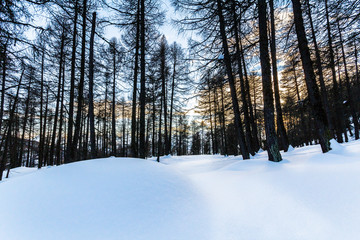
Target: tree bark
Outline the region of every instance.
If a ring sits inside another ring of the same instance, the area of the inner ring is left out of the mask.
[[[96,158],[96,154],[95,137],[95,130],[94,109],[94,89],[93,91],[94,85],[94,39],[95,35],[96,19],[96,12],[93,12],[92,19],[92,25],[90,41],[89,65],[89,110],[90,138],[91,158]]]
[[[250,121],[248,105],[245,86],[243,73],[242,68],[243,63],[242,62],[239,43],[240,45],[240,40],[238,32],[238,22],[235,3],[233,0],[232,5],[232,10],[234,26],[235,45],[236,51],[236,57],[238,65],[238,71],[240,82],[241,97],[243,106],[242,108],[244,112],[244,114],[245,136],[248,150],[251,155],[255,155],[255,151],[253,147],[253,142],[250,125]]]
[[[267,8],[265,0],[258,0],[259,22],[260,49],[261,70],[262,74],[263,95],[264,101],[264,112],[265,126],[267,149],[268,155],[270,161],[278,162],[282,160],[279,150],[277,138],[275,130],[274,115],[274,111],[273,96],[271,80],[271,71],[269,54],[268,49],[267,23]]]
[[[77,33],[78,5],[78,0],[76,0],[75,3],[75,12],[73,30],[72,46],[71,67],[70,89],[69,102],[68,124],[67,139],[67,145],[65,157],[65,163],[67,163],[71,162],[70,156],[71,154],[73,135],[73,127],[74,123],[73,119],[74,111],[75,86],[75,79],[76,57],[76,45]]]
[[[316,123],[317,133],[323,153],[328,152],[330,149],[328,126],[325,113],[321,101],[318,87],[317,85],[309,50],[303,20],[300,0],[292,0],[296,32],[298,40],[298,45],[301,56],[302,63],[305,76],[305,80],[307,88],[312,114]]]
[[[19,80],[19,82],[17,90],[12,107],[10,111],[9,120],[9,122],[6,133],[5,144],[3,149],[2,156],[0,160],[0,182],[2,179],[4,170],[5,170],[6,163],[7,159],[9,142],[11,137],[11,133],[14,116],[15,110],[17,105],[19,93],[21,86],[24,70],[23,70]],[[9,169],[7,174],[8,175],[9,173]]]
[[[237,133],[237,139],[240,146],[240,150],[244,160],[250,158],[249,153],[246,146],[240,113],[236,91],[235,83],[231,63],[231,59],[229,51],[227,42],[227,38],[225,28],[225,19],[224,21],[222,2],[221,0],[217,0],[217,13],[219,18],[220,28],[220,33],[222,41],[222,45],[224,53],[224,59],[227,72],[230,89],[232,100],[233,109],[235,118],[235,125]]]
[[[331,29],[329,17],[328,5],[328,1],[326,0],[325,1],[325,13],[327,25],[328,46],[329,48],[329,66],[331,69],[332,73],[333,89],[333,93],[335,109],[336,129],[337,141],[341,143],[343,140],[342,133],[345,132],[344,113],[342,106],[343,102],[342,98],[341,87],[339,88],[336,78],[335,61],[335,60],[332,41]]]
[[[70,158],[70,161],[74,161],[79,160],[79,156],[75,156],[77,155],[76,150],[79,143],[79,140],[81,137],[80,133],[81,129],[82,112],[83,104],[83,98],[84,100],[83,93],[84,88],[85,70],[85,62],[86,40],[86,31],[87,9],[87,0],[83,0],[82,26],[82,34],[81,55],[80,80],[79,79],[78,89],[78,106],[75,125],[74,137],[72,142]]]
[[[42,166],[43,160],[44,142],[43,127],[43,101],[44,83],[44,58],[45,52],[43,49],[42,54],[41,70],[41,74],[40,99],[40,130],[39,137],[40,135],[39,144],[39,151],[38,168],[40,169]]]
[[[141,35],[140,33],[141,51],[140,59],[141,77],[140,102],[140,144],[139,148],[140,152],[139,151],[141,159],[142,158],[146,158],[145,133],[145,116],[146,94],[146,90],[145,59],[145,48],[146,50],[145,41],[145,0],[140,0],[141,2],[141,20],[140,27]]]
[[[270,20],[271,30],[271,39],[270,43],[271,53],[272,70],[274,88],[275,98],[276,116],[277,130],[280,142],[280,149],[284,150],[286,153],[289,147],[289,142],[287,134],[284,123],[281,104],[280,98],[279,87],[278,74],[277,65],[276,46],[276,42],[275,33],[276,35],[275,27],[274,6],[274,2],[275,1],[271,0],[269,1],[270,7],[270,14],[271,22]]]
[[[49,165],[54,165],[54,154],[56,142],[56,136],[59,113],[60,98],[61,90],[62,73],[63,69],[64,57],[65,34],[65,27],[63,27],[63,30],[61,40],[60,59],[59,64],[58,83],[57,89],[56,102],[56,106],[54,120],[54,121],[51,144],[49,155]]]
[[[347,89],[348,99],[350,107],[350,111],[351,113],[354,126],[355,135],[355,139],[358,140],[359,138],[359,126],[358,117],[356,111],[355,103],[354,102],[353,95],[351,87],[350,80],[347,68],[347,64],[346,60],[344,47],[340,25],[339,21],[338,19],[337,24],[339,33],[341,49],[342,53],[343,61],[345,72],[346,87]],[[345,134],[347,134],[346,131]]]

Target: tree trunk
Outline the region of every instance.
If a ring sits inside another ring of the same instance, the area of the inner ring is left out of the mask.
[[[170,117],[169,122],[170,120],[169,129],[169,138],[167,148],[167,153],[171,153],[172,141],[172,131],[173,113],[174,98],[175,86],[175,81],[177,73],[176,71],[177,59],[177,46],[175,42],[174,45],[174,49],[173,70],[172,79],[171,90],[170,109]]]
[[[320,52],[318,46],[314,27],[312,19],[311,8],[310,3],[311,2],[307,1],[307,7],[310,24],[313,41],[316,57],[316,65],[319,77],[319,80],[321,89],[321,93],[323,104],[327,119],[329,127],[329,128],[332,132],[334,127],[333,125],[331,117],[329,104],[328,101],[328,96],[325,83],[323,74],[323,70],[321,61]]]
[[[95,130],[94,109],[94,89],[93,91],[94,85],[94,41],[96,22],[96,12],[93,12],[92,21],[92,27],[90,41],[89,65],[89,106],[90,136],[90,138],[91,158],[96,158],[96,154],[95,137]]]
[[[2,75],[2,87],[1,94],[0,111],[0,132],[1,134],[2,126],[3,116],[5,100],[5,95],[6,79],[7,61],[7,44],[5,44],[3,54],[3,58]]]
[[[235,125],[237,133],[237,139],[240,146],[240,150],[244,160],[250,158],[249,153],[246,146],[240,113],[236,91],[235,83],[231,63],[231,59],[229,51],[227,42],[228,40],[226,35],[225,26],[225,22],[222,10],[222,0],[217,0],[217,13],[219,18],[220,28],[220,33],[222,40],[222,45],[224,53],[224,59],[226,67],[228,78],[230,89],[232,100],[233,109],[235,118]]]
[[[137,110],[136,104],[137,100],[137,84],[138,72],[138,68],[140,41],[140,0],[138,0],[137,3],[137,8],[136,29],[136,34],[135,53],[134,74],[133,91],[132,102],[132,106],[131,137],[131,151],[132,157],[137,157],[138,155],[138,150],[136,142],[136,134],[137,122],[137,118],[136,114]]]
[[[145,121],[146,89],[145,60],[145,48],[146,50],[145,41],[145,0],[140,0],[141,2],[141,17],[140,30],[141,54],[140,58],[141,78],[140,100],[140,144],[139,148],[140,152],[139,151],[141,159],[146,157],[145,152],[146,154],[145,139]]]
[[[238,65],[238,71],[240,82],[241,97],[243,106],[242,108],[244,112],[245,137],[246,138],[247,148],[249,152],[251,155],[255,155],[255,154],[252,141],[252,137],[250,125],[250,120],[249,116],[248,105],[245,86],[243,73],[242,68],[243,63],[242,62],[239,43],[240,45],[240,40],[238,32],[238,22],[235,3],[233,0],[232,5],[232,10],[234,26],[235,43],[236,53],[236,57]]]
[[[344,48],[343,43],[342,35],[340,25],[338,20],[337,22],[339,33],[341,47],[343,60],[345,72],[346,87],[347,89],[348,99],[350,107],[350,111],[351,113],[354,126],[355,135],[355,139],[358,140],[359,138],[359,125],[358,118],[352,92],[351,87],[347,66]],[[345,130],[345,134],[347,134],[346,132]]]
[[[40,169],[42,166],[43,160],[44,142],[43,127],[43,101],[44,83],[44,58],[45,52],[43,49],[42,54],[41,73],[41,77],[40,96],[40,130],[39,137],[40,135],[39,144],[39,151],[38,168]]]
[[[23,149],[25,144],[24,144],[26,128],[28,120],[29,111],[30,99],[30,94],[31,96],[30,90],[32,82],[32,76],[30,76],[30,77],[27,90],[28,91],[28,95],[25,104],[25,110],[24,114],[23,127],[21,139],[20,146],[19,157],[18,162],[22,163],[23,153]]]
[[[60,114],[59,130],[57,143],[56,160],[56,165],[60,165],[61,163],[61,144],[63,127],[64,115],[63,117],[64,107],[64,100],[65,82],[65,65],[64,63],[63,69],[61,89],[61,98],[60,103],[61,101]]]
[[[9,123],[7,129],[6,134],[4,134],[4,136],[6,135],[4,148],[3,149],[2,156],[0,160],[0,182],[2,179],[4,170],[5,170],[6,163],[7,159],[9,142],[11,137],[11,130],[14,117],[15,110],[17,105],[19,93],[21,86],[24,70],[23,70],[19,80],[19,82],[17,90],[12,107],[10,111],[9,119]],[[8,175],[9,173],[9,169],[7,174]]]
[[[65,27],[63,27],[63,30],[61,40],[60,58],[59,65],[58,82],[56,100],[56,105],[54,121],[51,145],[49,155],[49,163],[50,165],[54,165],[54,156],[56,136],[56,132],[59,114],[59,106],[60,102],[61,86],[63,69],[64,55],[65,34]]]
[[[327,26],[328,45],[329,49],[329,68],[330,66],[332,72],[333,90],[334,103],[335,109],[336,129],[337,141],[341,143],[343,140],[342,134],[345,130],[345,129],[344,116],[345,118],[344,112],[342,106],[343,103],[341,90],[339,89],[338,84],[336,78],[335,64],[335,60],[332,41],[331,30],[330,22],[329,18],[328,5],[327,0],[325,0],[325,11]]]
[[[317,85],[312,63],[310,56],[310,52],[308,47],[302,14],[300,0],[292,0],[293,4],[293,8],[295,24],[296,31],[298,40],[298,44],[305,76],[305,80],[307,88],[312,114],[316,123],[317,132],[323,153],[328,152],[330,149],[328,126],[325,113],[321,101],[318,87]]]
[[[265,0],[258,0],[259,22],[260,49],[261,70],[262,74],[263,95],[264,101],[264,112],[265,126],[267,149],[268,155],[270,161],[278,162],[282,160],[279,150],[277,138],[275,130],[274,115],[274,111],[273,96],[271,80],[271,71],[269,54],[268,49],[267,23],[267,8]]]
[[[77,33],[78,5],[78,0],[76,0],[75,3],[75,12],[73,30],[72,46],[71,67],[70,89],[69,103],[68,122],[67,143],[67,145],[65,157],[65,163],[67,163],[71,162],[71,161],[70,157],[72,148],[73,132],[73,127],[74,123],[73,119],[74,111],[75,86],[75,79],[76,57],[76,45]]]
[[[86,40],[86,31],[87,9],[87,0],[83,0],[82,26],[82,34],[81,55],[80,80],[79,79],[78,89],[78,106],[76,118],[74,136],[71,147],[70,161],[74,161],[79,160],[79,158],[76,150],[79,143],[79,140],[81,137],[80,133],[81,129],[82,112],[83,104],[83,98],[84,100],[83,93],[84,88],[85,70],[85,62]]]
[[[278,73],[277,67],[276,44],[276,40],[275,36],[276,32],[275,27],[274,6],[274,2],[275,1],[271,0],[269,1],[270,7],[270,14],[271,22],[270,20],[271,28],[271,39],[270,43],[271,53],[272,71],[274,87],[275,98],[276,114],[276,121],[278,136],[280,136],[280,149],[284,150],[284,152],[287,152],[289,146],[289,142],[284,123],[280,98],[279,88]]]

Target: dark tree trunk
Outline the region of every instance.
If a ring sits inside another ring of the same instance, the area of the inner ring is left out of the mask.
[[[49,155],[49,165],[54,165],[54,154],[56,142],[56,133],[59,114],[60,97],[61,91],[61,87],[63,68],[64,58],[64,54],[65,34],[65,27],[63,27],[63,31],[61,39],[60,59],[59,64],[58,82],[56,100],[56,106],[54,120],[54,121],[51,144]]]
[[[65,163],[67,163],[71,162],[71,161],[70,157],[72,148],[73,132],[73,127],[74,123],[73,119],[74,111],[75,86],[75,79],[76,57],[76,45],[77,33],[78,5],[78,0],[76,0],[75,3],[75,12],[73,30],[72,46],[71,67],[70,89],[69,100],[68,124],[67,141],[67,145],[65,157]]]
[[[210,126],[211,142],[212,147],[212,151],[213,155],[215,152],[215,148],[214,150],[215,144],[214,135],[213,126],[212,115],[212,111],[211,90],[210,81],[210,77],[208,74],[207,78],[208,90],[208,100],[209,110]]]
[[[125,136],[126,138],[126,122],[125,118],[126,120],[125,113],[125,101],[123,101],[122,110],[122,122],[123,126],[122,133],[122,157],[125,157],[126,147]]]
[[[3,54],[2,72],[2,87],[1,94],[0,111],[0,132],[1,134],[2,126],[3,116],[5,100],[5,95],[6,79],[7,61],[7,44],[5,44]]]
[[[222,122],[223,124],[222,129],[223,133],[224,147],[224,153],[223,153],[226,157],[228,154],[228,146],[227,142],[226,129],[225,114],[224,99],[223,86],[220,87],[221,93],[221,105],[222,111],[221,109],[222,115]]]
[[[284,152],[287,152],[289,146],[289,142],[284,123],[282,110],[280,98],[279,87],[278,74],[277,65],[276,46],[276,42],[275,33],[276,35],[275,27],[274,6],[274,2],[275,1],[271,0],[269,1],[270,7],[270,14],[271,22],[270,20],[271,28],[271,39],[270,43],[271,53],[272,71],[274,87],[275,98],[276,114],[276,121],[278,136],[280,136],[279,140],[280,144],[280,149],[284,150]]]
[[[217,0],[217,13],[219,18],[220,28],[220,33],[222,41],[222,45],[224,53],[224,59],[226,67],[228,78],[230,89],[232,100],[233,109],[235,118],[235,125],[237,133],[238,142],[240,146],[240,150],[244,160],[250,158],[249,153],[246,146],[240,113],[236,91],[235,83],[231,63],[231,59],[229,51],[227,42],[228,40],[226,35],[225,24],[223,13],[222,0]]]
[[[24,72],[23,70],[22,73],[20,77],[17,90],[13,103],[12,107],[10,110],[9,119],[9,123],[7,127],[7,131],[4,132],[7,133],[3,135],[5,136],[5,142],[2,154],[0,161],[0,182],[2,179],[4,170],[5,170],[6,163],[7,159],[9,142],[11,137],[12,125],[14,121],[14,115],[18,100],[19,93],[21,86],[21,85]],[[9,174],[9,169],[7,174],[8,176]]]
[[[158,136],[158,143],[156,144],[158,144],[157,148],[158,146],[157,153],[157,162],[160,162],[160,157],[162,150],[162,139],[161,137],[162,133],[161,129],[162,125],[162,115],[163,101],[163,97],[161,94],[160,105],[159,121]]]
[[[251,99],[250,88],[248,76],[245,61],[244,53],[241,41],[241,39],[239,40],[240,46],[240,51],[243,64],[244,73],[245,79],[246,90],[247,100],[249,105],[250,123],[251,121],[252,131],[251,130],[252,134],[253,141],[252,139],[253,147],[254,151],[256,152],[260,149],[260,145],[258,137],[258,128],[256,124],[256,117],[254,111],[256,111],[253,106]]]
[[[330,66],[332,72],[333,90],[333,94],[334,100],[336,125],[336,129],[337,141],[341,143],[343,140],[342,133],[345,132],[344,113],[342,106],[342,94],[337,82],[336,78],[335,61],[332,40],[331,29],[329,17],[328,6],[327,0],[325,0],[325,11],[327,26],[328,45],[329,49],[329,68]]]
[[[279,150],[277,138],[275,130],[274,115],[273,93],[272,89],[271,78],[271,71],[269,54],[268,49],[267,23],[267,8],[265,0],[258,0],[259,22],[260,49],[261,70],[262,74],[263,95],[264,101],[264,113],[267,150],[270,161],[278,162],[282,160]]]
[[[43,49],[42,55],[41,70],[41,74],[40,99],[40,130],[39,137],[40,135],[39,144],[39,151],[38,168],[40,169],[42,166],[43,160],[44,142],[43,127],[43,101],[44,83],[44,58],[45,52]]]
[[[141,2],[141,13],[140,34],[141,51],[140,60],[141,76],[140,103],[140,143],[139,150],[140,150],[139,154],[141,158],[145,158],[146,157],[145,152],[146,154],[145,139],[145,119],[146,91],[146,87],[145,62],[145,48],[146,50],[145,41],[145,0],[140,0]]]
[[[25,109],[23,122],[23,126],[21,139],[20,146],[19,157],[18,162],[22,163],[24,144],[26,128],[28,120],[29,111],[30,99],[30,94],[31,96],[30,90],[32,82],[32,76],[30,76],[30,77],[27,89],[28,93],[28,95],[25,104]]]
[[[131,153],[132,157],[137,157],[138,155],[138,150],[136,142],[136,138],[137,118],[136,114],[137,110],[136,104],[137,102],[137,84],[138,72],[138,68],[140,41],[140,0],[138,0],[137,3],[137,8],[136,29],[136,34],[135,53],[134,74],[133,88],[132,105],[131,137]]]
[[[43,154],[43,160],[41,164],[41,166],[43,166],[47,163],[47,159],[48,153],[47,148],[48,144],[47,143],[48,137],[46,137],[47,124],[48,112],[49,94],[49,87],[47,86],[46,96],[45,107],[44,119],[43,130],[43,134],[42,132],[43,138],[43,144],[42,149],[45,154]],[[46,149],[45,147],[46,144]]]
[[[246,141],[248,150],[251,155],[255,155],[255,151],[253,147],[253,142],[250,125],[250,120],[248,108],[248,104],[246,94],[244,79],[242,68],[243,63],[242,62],[239,43],[240,45],[240,40],[238,32],[238,22],[235,3],[233,0],[232,5],[232,9],[234,25],[234,33],[236,44],[235,43],[236,51],[236,57],[238,65],[238,70],[240,81],[241,98],[242,100],[244,116],[245,134]]]
[[[354,102],[353,95],[351,87],[350,80],[347,68],[347,64],[346,60],[344,47],[343,43],[342,34],[339,21],[337,22],[339,33],[340,41],[342,53],[343,60],[345,72],[346,87],[348,96],[348,99],[350,107],[350,111],[351,113],[354,126],[355,135],[355,139],[358,140],[359,138],[359,126],[358,117],[356,111],[355,103]]]
[[[96,22],[96,12],[94,12],[92,18],[92,27],[90,41],[89,65],[89,110],[90,132],[90,142],[91,154],[91,158],[96,158],[96,154],[95,137],[95,130],[94,109],[94,89],[93,91],[94,85],[94,41]]]
[[[169,129],[169,138],[167,148],[167,153],[171,153],[172,141],[172,131],[173,113],[174,98],[175,86],[175,81],[177,73],[176,71],[177,59],[177,54],[176,45],[174,42],[174,48],[173,71],[172,78],[170,104],[170,111],[169,122],[170,120]]]
[[[308,96],[310,103],[312,114],[316,123],[317,132],[323,153],[328,152],[330,149],[328,126],[326,119],[326,115],[322,106],[319,90],[317,85],[312,63],[310,56],[310,52],[308,46],[308,42],[306,36],[303,19],[300,0],[292,0],[296,32],[297,34],[299,50],[300,51],[303,68],[305,76],[305,80],[307,88]]]
[[[64,107],[64,100],[65,82],[65,64],[64,64],[62,77],[61,92],[61,98],[60,103],[61,101],[60,114],[59,130],[57,143],[56,160],[56,165],[60,165],[62,161],[61,156],[61,144],[63,127],[64,115],[63,117]]]
[[[356,76],[356,82],[358,89],[360,86],[360,78],[359,74],[358,61],[358,57],[357,46],[354,41],[354,48],[355,60]]]
[[[310,2],[308,1],[307,0],[307,5],[308,13],[313,41],[316,57],[316,63],[317,71],[319,76],[319,80],[321,89],[321,93],[323,104],[327,119],[329,127],[329,128],[332,132],[334,127],[333,125],[331,117],[329,104],[328,101],[328,96],[325,83],[323,74],[323,70],[321,61],[320,52],[318,46],[314,27],[312,18]]]
[[[86,31],[87,9],[87,0],[83,0],[82,26],[82,34],[81,55],[80,80],[79,79],[78,89],[78,106],[76,118],[74,136],[73,141],[71,147],[70,161],[75,161],[80,159],[78,155],[76,150],[80,140],[81,136],[80,134],[81,128],[82,113],[83,103],[84,98],[83,95],[84,86],[85,72],[85,62],[86,40]]]

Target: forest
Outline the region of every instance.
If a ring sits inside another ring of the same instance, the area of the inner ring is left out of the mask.
[[[286,152],[291,148],[318,144],[324,154],[331,150],[330,140],[334,139],[339,143],[347,142],[351,139],[359,139],[360,81],[358,52],[360,48],[360,0],[206,0],[100,0],[3,0],[0,6],[0,180],[9,176],[10,170],[21,166],[38,168],[109,156],[143,158],[156,157],[159,162],[161,156],[201,155],[205,154],[240,155],[245,161],[263,150],[267,151],[268,160],[279,163],[282,159],[280,151]],[[168,42],[167,32],[161,30],[164,24],[171,25],[187,43]],[[118,31],[118,36],[109,38],[108,31]]]

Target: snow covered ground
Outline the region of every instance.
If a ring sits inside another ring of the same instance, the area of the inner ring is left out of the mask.
[[[268,162],[266,152],[256,155],[252,160],[242,161],[241,157],[201,156],[163,157],[161,165],[152,159],[146,160],[118,158],[100,159],[74,163],[37,171],[20,169],[13,171],[9,179],[0,183],[0,239],[8,240],[45,239],[149,239],[164,240],[179,239],[184,240],[277,239],[358,239],[360,234],[360,140],[340,145],[332,141],[333,151],[323,155],[318,145],[295,149],[283,155],[284,160],[280,163]]]

